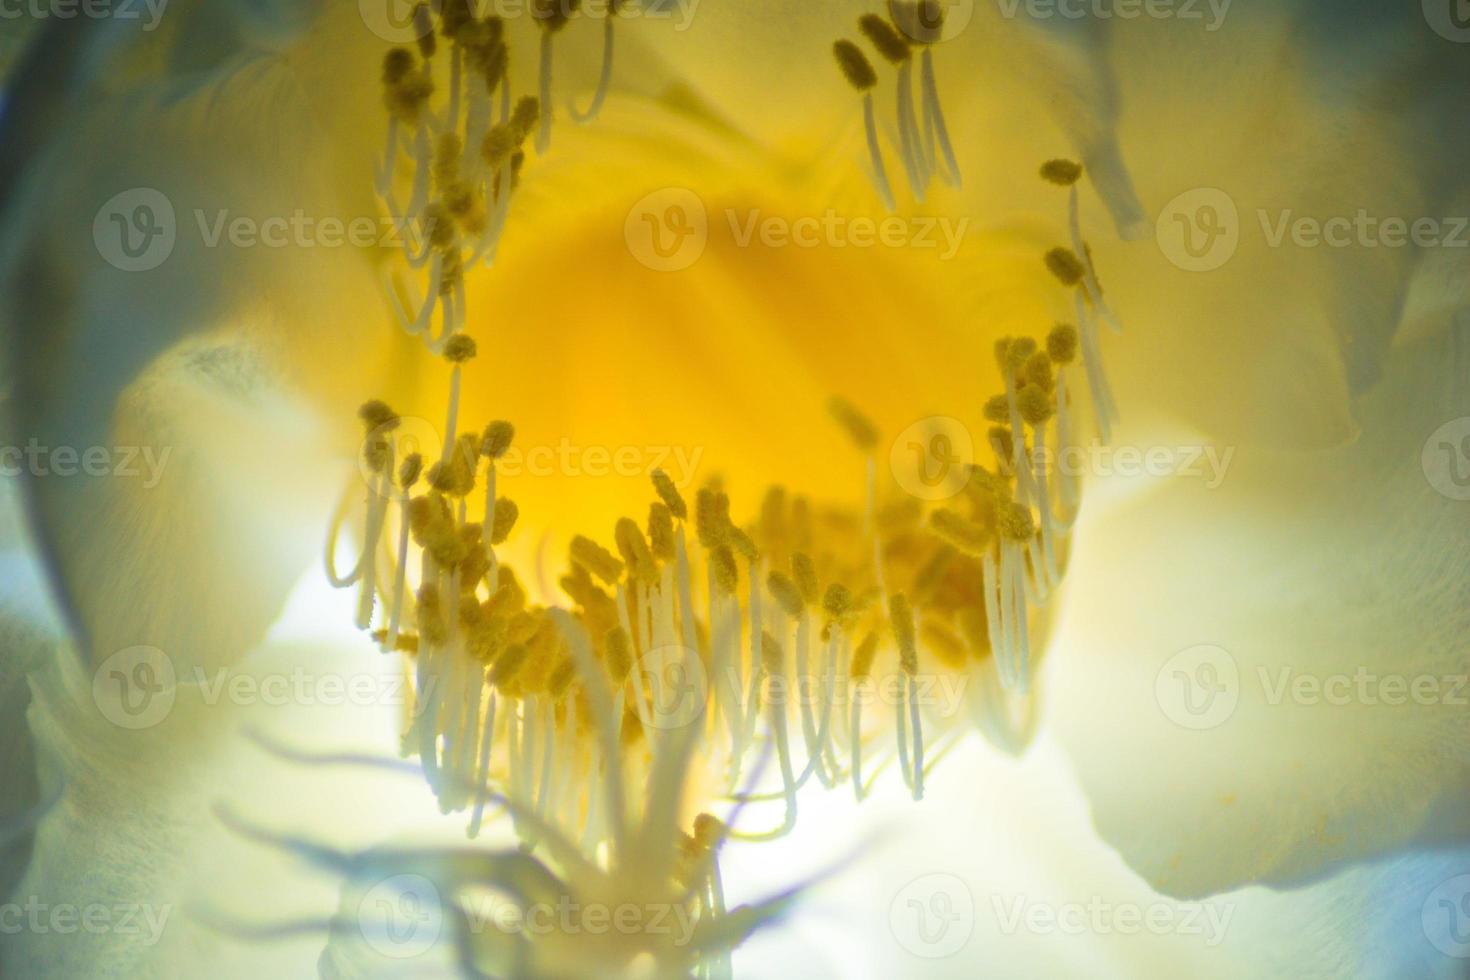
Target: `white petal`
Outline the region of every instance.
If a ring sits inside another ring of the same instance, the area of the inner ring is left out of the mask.
[[[1239,448],[1216,487],[1202,474],[1175,473],[1110,509],[1088,511],[1078,535],[1065,609],[1050,658],[1053,700],[1048,719],[1073,754],[1100,833],[1154,886],[1171,895],[1198,896],[1252,881],[1294,881],[1346,860],[1369,856],[1425,838],[1464,835],[1444,792],[1462,781],[1470,748],[1464,586],[1470,531],[1462,486],[1470,431],[1470,334],[1463,325],[1400,349],[1388,360],[1384,380],[1361,402],[1365,431],[1356,444],[1307,455]]]

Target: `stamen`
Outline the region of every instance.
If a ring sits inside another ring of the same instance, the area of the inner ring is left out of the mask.
[[[914,111],[912,77],[912,58],[909,44],[888,22],[878,15],[868,14],[860,18],[859,27],[881,56],[897,69],[896,110],[902,158],[911,190],[917,202],[922,203],[929,178],[923,164],[919,133]]]
[[[613,68],[614,46],[614,24],[624,0],[611,0],[608,10],[604,18],[603,48],[601,67],[598,83],[589,107],[584,111],[578,110],[574,103],[569,102],[568,109],[574,120],[580,124],[585,124],[595,119],[599,114],[610,87]]]
[[[913,609],[904,593],[895,593],[889,601],[889,618],[899,653],[904,696],[898,700],[896,712],[900,766],[904,773],[905,784],[909,786],[916,801],[923,798],[923,740],[915,677],[917,673],[917,633]],[[905,730],[912,726],[912,766],[910,762]]]
[[[884,165],[878,140],[876,122],[871,90],[877,83],[876,72],[858,47],[846,39],[834,43],[833,51],[839,66],[849,84],[863,95],[864,122],[873,180],[886,210],[895,211],[895,203]]]

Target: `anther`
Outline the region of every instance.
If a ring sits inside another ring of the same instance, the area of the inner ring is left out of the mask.
[[[1058,186],[1067,187],[1074,185],[1080,178],[1083,172],[1082,164],[1066,159],[1054,159],[1044,162],[1040,169],[1040,175],[1042,179]]]
[[[657,469],[652,472],[651,477],[655,491],[674,518],[680,521],[686,520],[688,515],[687,505],[672,480],[664,470]]]
[[[623,571],[623,563],[602,547],[583,535],[576,535],[570,544],[570,554],[572,561],[583,567],[608,585],[616,585]]]

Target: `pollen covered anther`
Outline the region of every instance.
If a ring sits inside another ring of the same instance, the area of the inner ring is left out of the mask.
[[[1044,162],[1040,169],[1040,175],[1043,180],[1058,186],[1069,187],[1075,184],[1082,176],[1083,170],[1081,164],[1065,159],[1054,159]]]
[[[885,208],[890,211],[895,210],[895,200],[889,183],[880,148],[872,92],[877,83],[877,75],[872,65],[856,44],[844,39],[834,43],[833,52],[843,76],[852,87],[863,96],[864,126],[870,161],[872,179]]]

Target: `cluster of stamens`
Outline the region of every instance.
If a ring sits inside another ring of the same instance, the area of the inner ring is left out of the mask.
[[[559,858],[605,873],[658,842],[677,841],[666,868],[712,925],[725,913],[714,852],[726,837],[765,841],[791,832],[797,821],[797,792],[814,777],[829,789],[848,782],[860,801],[891,762],[916,801],[932,768],[969,729],[924,696],[925,680],[952,678],[976,717],[1028,698],[1037,667],[1031,639],[1066,571],[1070,534],[1081,505],[1078,474],[1053,473],[1047,448],[1068,449],[1085,436],[1071,375],[1080,359],[1104,434],[1116,414],[1098,354],[1097,320],[1115,327],[1078,228],[1077,163],[1045,163],[1042,178],[1070,189],[1070,244],[1042,257],[1060,284],[1074,290],[1078,324],[1057,324],[1043,338],[1005,337],[994,348],[1004,388],[983,405],[990,465],[969,461],[963,488],[943,504],[927,504],[878,477],[879,430],[855,405],[834,398],[830,411],[864,463],[862,509],[820,505],[773,485],[743,523],[733,518],[731,496],[720,481],[689,490],[655,471],[646,515],[618,519],[605,535],[573,535],[557,597],[534,587],[496,554],[518,523],[519,507],[500,493],[497,467],[515,438],[508,422],[459,431],[461,373],[477,354],[462,325],[464,257],[492,253],[528,137],[549,119],[546,96],[510,104],[503,27],[445,9],[438,27],[452,48],[448,107],[432,109],[434,40],[390,54],[384,65],[391,133],[379,189],[392,201],[395,159],[408,132],[416,160],[410,214],[436,229],[408,264],[428,265],[436,286],[411,328],[452,364],[444,442],[437,461],[397,451],[398,415],[380,401],[361,407],[369,483],[359,559],[342,575],[334,563],[345,506],[328,537],[327,571],[335,586],[358,588],[357,625],[408,662],[416,699],[406,714],[402,750],[417,758],[445,813],[468,811],[468,834],[478,835],[489,809],[507,813],[528,850],[545,843]],[[900,143],[916,195],[936,172],[935,143],[958,181],[924,47],[924,128],[914,122],[908,48],[893,25],[913,12],[894,2],[890,22],[864,17],[863,34],[900,69]],[[701,790],[735,805],[726,821],[702,814],[689,835],[677,829],[684,809]],[[868,93],[877,77],[854,44],[838,42],[837,56],[856,87]],[[784,803],[783,818],[755,831],[740,825],[745,806]],[[445,310],[438,337],[427,329],[435,301]],[[869,138],[881,173],[869,95]]]
[[[473,0],[446,0],[434,8],[422,3],[415,10],[417,48],[397,47],[385,54],[381,77],[388,116],[386,143],[376,178],[376,189],[402,243],[402,260],[385,268],[385,288],[400,326],[438,352],[464,326],[465,314],[465,270],[494,262],[526,156],[524,145],[534,135],[538,154],[548,151],[551,135],[553,38],[562,32],[579,8],[579,0],[535,0],[530,9],[540,35],[539,95],[512,96],[510,76],[511,41],[505,20],[495,15],[477,16]],[[605,18],[603,69],[591,105],[586,111],[570,108],[579,123],[593,119],[602,107],[612,77],[613,23],[623,3],[612,3]]]
[[[932,48],[943,38],[944,10],[940,0],[887,0],[888,18],[873,14],[862,15],[858,22],[859,30],[882,59],[896,70],[895,117],[898,147],[911,194],[921,204],[936,174],[948,185],[958,187],[961,177],[939,97]],[[848,83],[863,96],[865,131],[874,185],[887,209],[894,210],[895,200],[881,150],[873,93],[879,81],[878,73],[862,49],[855,43],[845,38],[834,43],[833,50],[838,66]],[[914,87],[914,62],[919,61],[920,97],[916,106]]]

